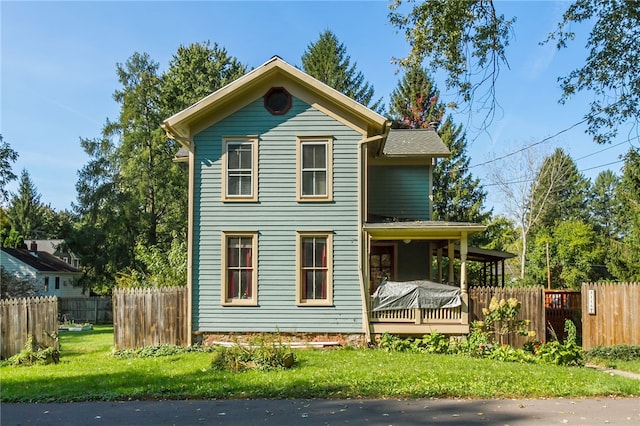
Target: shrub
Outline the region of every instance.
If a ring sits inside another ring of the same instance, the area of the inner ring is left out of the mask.
[[[231,347],[219,347],[215,349],[211,365],[211,369],[219,371],[227,370],[237,372],[251,369],[260,370],[269,370],[291,368],[295,362],[295,356],[288,345],[283,344],[279,336],[275,337],[262,335],[254,339],[248,345],[244,345],[237,342]]]
[[[378,347],[388,352],[420,352],[446,354],[450,352],[450,339],[443,334],[435,332],[416,338],[402,338],[386,333],[382,335],[378,343]]]
[[[607,347],[601,346],[595,347],[585,352],[584,355],[585,359],[602,359],[620,361],[629,361],[640,360],[640,346],[636,345],[615,345]]]
[[[515,335],[535,337],[535,332],[528,330],[530,320],[521,320],[517,319],[521,306],[520,302],[514,298],[509,298],[508,300],[502,299],[498,301],[496,297],[492,297],[488,308],[483,308],[482,311],[485,316],[484,321],[476,323],[478,331],[486,332],[491,340],[497,341],[497,343],[504,344],[509,335]]]
[[[557,341],[557,336],[551,341],[540,345],[535,352],[542,362],[560,365],[583,365],[583,352],[581,347],[577,343],[577,333],[575,325],[572,321],[567,319],[565,322],[565,330],[567,337],[564,342]]]
[[[125,359],[130,358],[146,358],[153,357],[174,356],[182,353],[199,352],[212,352],[216,349],[214,348],[199,346],[182,346],[163,344],[165,345],[147,346],[142,348],[128,349],[121,349],[113,352],[112,356],[116,358],[121,358]]]
[[[40,344],[36,342],[31,334],[29,334],[23,350],[17,354],[14,355],[7,360],[7,364],[13,366],[47,365],[53,363],[58,363],[60,358],[60,353],[55,347],[44,347]]]

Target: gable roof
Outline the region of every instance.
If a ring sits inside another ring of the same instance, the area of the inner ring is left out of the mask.
[[[448,157],[451,153],[439,136],[435,129],[427,128],[423,129],[390,129],[386,142],[383,149],[383,154],[387,156],[427,155],[434,157]]]
[[[49,253],[43,251],[31,252],[26,249],[18,249],[1,247],[1,251],[11,256],[23,263],[41,272],[54,272],[77,273],[81,273],[81,271],[73,267],[67,263]]]
[[[273,87],[283,86],[294,96],[354,126],[365,130],[363,136],[370,137],[385,134],[388,130],[390,124],[386,118],[307,74],[274,55],[270,60],[229,84],[212,93],[196,103],[166,119],[161,126],[169,137],[188,147],[191,143],[193,136],[251,102],[263,96]]]

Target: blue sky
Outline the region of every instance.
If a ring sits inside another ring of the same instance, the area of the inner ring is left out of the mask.
[[[388,23],[388,1],[296,1],[174,2],[168,1],[54,2],[4,1],[0,2],[1,46],[0,133],[20,156],[13,169],[16,174],[26,167],[44,202],[59,210],[70,208],[76,197],[77,172],[88,160],[79,143],[80,138],[97,138],[107,118],[117,119],[119,108],[111,96],[118,87],[115,63],[123,63],[135,52],[146,52],[165,69],[179,46],[209,40],[216,43],[252,69],[276,54],[297,67],[304,50],[326,29],[332,30],[346,47],[351,59],[387,105],[399,78],[391,58],[404,56],[408,50],[408,42]],[[502,68],[497,89],[498,113],[487,133],[475,130],[481,116],[457,113],[454,118],[467,129],[471,165],[480,164],[557,133],[578,123],[587,111],[590,95],[580,95],[563,105],[558,104],[560,92],[556,78],[580,65],[586,56],[585,39],[580,39],[559,53],[550,45],[538,45],[555,26],[569,2],[535,1],[496,1],[497,12],[517,17],[514,36],[507,53],[510,69]],[[639,146],[638,135],[625,128],[611,146],[599,146],[584,131],[586,125],[579,125],[539,146],[546,151],[562,146],[577,161],[578,167],[589,178],[608,168],[618,173],[622,165],[618,158],[633,144]],[[490,193],[486,207],[501,211],[501,199],[488,179],[489,164],[472,168]],[[455,99],[455,93],[447,93],[442,78],[435,77],[445,103]],[[501,168],[499,161],[490,165]],[[14,182],[8,189],[17,190]]]

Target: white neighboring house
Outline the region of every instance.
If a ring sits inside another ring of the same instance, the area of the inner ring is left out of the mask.
[[[82,272],[50,253],[38,250],[37,244],[32,243],[30,249],[0,248],[0,265],[9,273],[18,276],[35,280],[40,296],[56,296],[61,298],[72,297],[88,297],[88,294],[83,294],[83,289],[72,284],[82,276]]]
[[[39,251],[43,251],[53,255],[57,257],[77,269],[80,265],[79,258],[72,252],[65,250],[61,248],[64,242],[64,239],[51,239],[49,240],[32,240],[31,245],[35,244],[35,250]]]

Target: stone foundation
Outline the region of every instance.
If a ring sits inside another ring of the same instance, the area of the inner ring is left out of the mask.
[[[287,345],[299,347],[303,346],[314,347],[364,346],[368,345],[363,334],[320,333],[288,333],[284,332],[246,333],[231,332],[227,333],[199,332],[194,332],[192,340],[194,344],[200,344],[204,346],[209,346],[221,343],[236,343],[246,344],[260,336],[269,335]]]

